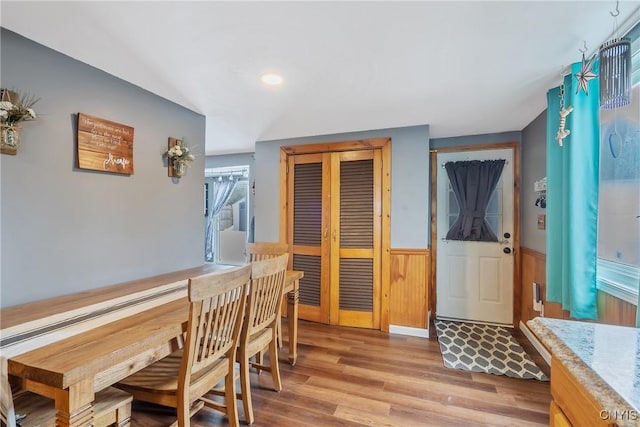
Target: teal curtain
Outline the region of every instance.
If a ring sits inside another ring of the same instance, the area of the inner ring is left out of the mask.
[[[597,319],[597,295],[596,284],[599,165],[599,81],[596,77],[588,82],[588,96],[582,89],[576,94],[577,82],[575,75],[580,69],[582,63],[574,63],[570,74],[564,77],[564,107],[573,106],[573,110],[566,118],[565,128],[572,132],[564,139],[562,148],[556,139],[560,121],[560,87],[548,91],[547,128],[547,174],[546,295],[547,301],[561,303],[562,307],[570,312],[571,317],[578,319]],[[598,74],[597,61],[592,70]]]

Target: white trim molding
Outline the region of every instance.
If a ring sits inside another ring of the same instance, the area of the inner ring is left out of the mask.
[[[389,325],[389,333],[396,334],[406,335],[418,337],[429,338],[429,328],[425,329],[412,327]]]
[[[526,337],[536,349],[550,367],[551,363],[551,354],[542,344],[526,325],[524,322],[520,321],[519,326],[520,329]]]
[[[634,305],[638,305],[638,288],[640,285],[640,269],[622,264],[598,258],[597,263],[597,289],[629,303]]]

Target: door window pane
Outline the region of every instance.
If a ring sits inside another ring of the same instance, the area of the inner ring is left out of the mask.
[[[499,239],[502,233],[502,180],[502,176],[497,185],[495,190],[490,199],[485,214],[485,219]],[[447,209],[447,213],[449,221],[449,229],[452,227],[459,215],[460,208],[450,183],[448,183],[448,191],[449,193]]]

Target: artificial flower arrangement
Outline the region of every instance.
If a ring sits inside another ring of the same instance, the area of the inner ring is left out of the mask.
[[[193,154],[191,154],[189,148],[185,145],[174,145],[169,148],[166,152],[167,157],[171,159],[174,162],[189,162],[194,160],[195,158]]]
[[[7,126],[15,126],[24,121],[36,119],[36,114],[33,108],[38,99],[30,95],[23,95],[21,96],[17,93],[2,89],[2,97],[0,103],[0,123]]]
[[[0,90],[0,152],[8,154],[15,154],[20,141],[19,136],[20,127],[18,126],[21,122],[36,119],[36,114],[32,106],[39,100],[30,95],[20,95],[16,92],[8,90],[4,88]]]
[[[179,177],[183,176],[186,171],[186,167],[189,163],[195,159],[194,155],[190,151],[189,147],[183,143],[180,145],[176,144],[171,146],[165,153],[165,154],[171,162],[170,167],[172,167],[176,176]]]

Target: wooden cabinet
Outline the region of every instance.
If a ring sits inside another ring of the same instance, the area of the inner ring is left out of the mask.
[[[567,418],[562,411],[553,400],[550,405],[550,424],[549,422],[550,427],[571,427],[571,423]]]
[[[636,345],[640,340],[640,329],[589,322],[538,317],[527,322],[530,329],[549,350],[552,355],[551,366],[551,382],[550,386],[553,402],[550,408],[550,425],[569,425],[577,427],[606,426],[640,427],[640,348]]]
[[[567,426],[584,427],[618,426],[616,423],[604,419],[603,414],[606,415],[605,408],[600,408],[588,391],[583,386],[569,371],[559,359],[554,357],[551,364],[551,392],[553,399],[550,408],[550,426],[563,427]]]

